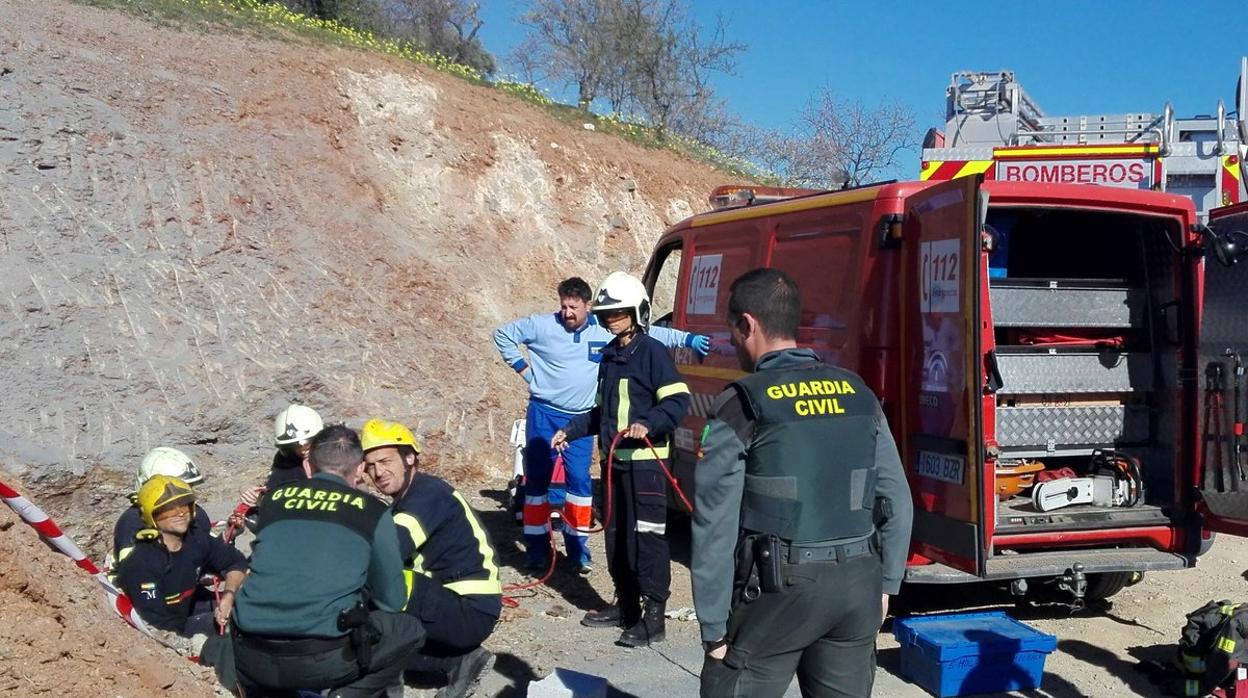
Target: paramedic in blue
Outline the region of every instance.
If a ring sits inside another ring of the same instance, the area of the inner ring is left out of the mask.
[[[607,608],[588,612],[580,622],[589,627],[623,627],[618,643],[637,648],[665,639],[664,610],[670,591],[670,552],[666,535],[667,480],[657,459],[670,460],[671,436],[688,409],[692,398],[673,360],[661,343],[646,334],[650,312],[648,295],[640,280],[620,271],[607,277],[598,291],[593,312],[616,338],[603,349],[598,375],[597,403],[591,410],[575,417],[553,436],[551,446],[560,451],[587,434],[597,434],[603,463],[610,463],[606,476],[610,489],[605,535],[609,570],[617,602]],[[616,438],[620,438],[610,460],[607,455]]]
[[[526,445],[524,451],[524,498],[523,519],[527,553],[527,568],[545,569],[550,548],[550,515],[552,506],[559,506],[548,494],[555,456],[549,442],[556,431],[574,417],[588,412],[594,403],[600,352],[614,336],[590,314],[591,287],[581,278],[571,277],[558,284],[559,312],[533,314],[498,328],[492,337],[504,361],[528,382],[530,395],[526,416]],[[587,542],[592,523],[592,488],[590,470],[592,435],[571,441],[563,454],[567,491],[563,509],[565,547],[570,564],[582,574],[590,573],[591,557]],[[704,355],[709,351],[709,337],[661,327],[652,327],[649,335],[668,347],[688,347]],[[527,361],[520,349],[523,344],[529,352]]]

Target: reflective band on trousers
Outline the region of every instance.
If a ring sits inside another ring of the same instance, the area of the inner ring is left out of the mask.
[[[650,533],[655,533],[661,535],[665,535],[666,524],[637,520],[635,529],[637,532]]]

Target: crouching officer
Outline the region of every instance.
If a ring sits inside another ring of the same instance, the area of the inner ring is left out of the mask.
[[[913,506],[898,452],[876,397],[856,374],[821,362],[813,351],[796,347],[795,337],[801,313],[799,289],[789,276],[775,269],[756,269],[738,278],[731,286],[729,309],[730,335],[743,369],[753,373],[734,382],[717,398],[703,442],[703,456],[695,469],[696,500],[693,527],[693,592],[706,652],[701,678],[701,696],[782,696],[796,672],[803,696],[870,696],[875,672],[875,639],[887,608],[887,595],[899,592],[909,546]]]
[[[470,694],[483,673],[496,661],[494,655],[480,646],[494,629],[502,609],[502,588],[492,543],[474,511],[462,495],[442,479],[418,471],[420,446],[413,434],[403,424],[375,419],[364,424],[361,435],[365,468],[380,491],[393,498],[394,519],[399,529],[399,542],[408,592],[406,612],[419,618],[427,634],[425,644],[405,667],[412,670],[447,673],[448,685],[437,693],[437,698],[461,698]]]
[[[234,644],[239,684],[247,698],[295,689],[328,690],[331,697],[377,697],[400,685],[403,664],[423,642],[424,632],[416,618],[400,612],[407,598],[397,533],[392,515],[380,501],[356,489],[365,465],[358,435],[342,424],[325,428],[312,439],[309,459],[314,477],[268,491],[261,500],[251,571],[238,596],[234,611]]]

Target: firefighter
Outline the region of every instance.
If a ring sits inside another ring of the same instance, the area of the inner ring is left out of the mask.
[[[120,588],[126,593],[145,622],[154,627],[188,637],[199,634],[213,634],[216,623],[224,623],[229,617],[235,595],[244,577],[247,562],[242,554],[208,532],[195,516],[195,495],[189,484],[175,477],[156,474],[144,483],[137,494],[137,506],[145,528],[138,533],[132,550],[118,566],[117,575]],[[201,574],[212,573],[225,577],[219,605],[213,606],[213,594],[200,585]]]
[[[616,337],[603,349],[598,375],[598,405],[577,417],[552,436],[551,447],[562,452],[583,435],[597,433],[604,464],[617,433],[621,435],[610,469],[611,515],[605,525],[608,565],[617,601],[608,608],[587,613],[580,623],[590,627],[623,627],[619,642],[634,648],[663,640],[665,632],[664,612],[670,589],[670,553],[666,534],[667,481],[656,458],[670,458],[670,436],[690,406],[690,395],[664,345],[646,334],[650,318],[649,296],[640,281],[624,272],[611,273],[597,292],[593,310],[598,322]],[[643,441],[648,438],[654,446],[653,450]]]
[[[802,303],[795,282],[782,271],[764,268],[748,272],[732,283],[728,307],[731,340],[743,369],[752,373],[730,384],[716,399],[695,472],[692,566],[694,601],[706,653],[701,678],[701,696],[782,696],[796,673],[804,696],[870,696],[875,670],[875,637],[887,611],[888,595],[899,592],[909,546],[912,503],[897,449],[875,395],[856,374],[821,362],[817,354],[795,344]]]
[[[550,548],[550,515],[552,506],[559,506],[554,494],[547,496],[556,457],[549,445],[554,432],[574,416],[586,413],[594,404],[595,382],[601,350],[613,337],[590,312],[591,288],[581,277],[570,277],[556,287],[561,309],[555,314],[534,314],[500,327],[494,333],[494,341],[505,362],[529,383],[530,398],[526,414],[526,444],[524,451],[523,523],[526,542],[526,566],[531,569],[545,569]],[[592,436],[570,442],[563,453],[566,487],[563,515],[565,547],[570,564],[583,575],[590,574],[592,561],[587,542],[592,523],[592,483],[590,473]],[[689,347],[704,355],[709,351],[709,338],[659,326],[650,329],[652,336],[669,347]],[[521,344],[528,348],[528,362],[520,352]]]
[[[424,632],[417,618],[401,612],[407,597],[397,532],[392,515],[385,504],[357,488],[365,468],[358,434],[343,425],[323,428],[311,441],[309,456],[313,477],[266,492],[260,502],[258,529],[249,575],[234,607],[234,650],[239,686],[248,697],[279,691],[330,689],[328,696],[378,696],[400,686],[402,667],[423,642]]]
[[[263,492],[310,477],[310,470],[305,463],[310,446],[310,441],[323,427],[323,419],[313,408],[293,403],[278,414],[274,422],[274,444],[276,448],[270,472],[264,485],[246,488],[240,491],[240,500],[249,506],[254,506]]]
[[[405,611],[419,618],[426,631],[426,641],[417,658],[406,668],[413,670],[446,672],[449,684],[437,694],[437,698],[460,698],[469,695],[483,673],[492,667],[495,656],[480,646],[496,626],[502,607],[502,589],[494,549],[475,512],[462,495],[442,479],[419,471],[420,443],[402,423],[372,419],[360,430],[366,471],[381,492],[393,498],[392,510],[398,531],[408,595]]]
[[[129,495],[132,506],[122,513],[114,527],[114,543],[112,561],[106,566],[114,568],[131,553],[136,541],[136,536],[141,530],[151,527],[143,521],[138,501],[138,494],[144,483],[157,474],[175,477],[193,487],[203,482],[203,475],[189,456],[176,448],[162,446],[153,449],[147,453],[141,462],[136,475],[135,491]],[[207,533],[211,528],[211,522],[207,513],[195,504],[193,528],[198,532]]]

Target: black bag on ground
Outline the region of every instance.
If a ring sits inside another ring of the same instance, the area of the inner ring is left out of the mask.
[[[1234,684],[1238,667],[1248,660],[1248,603],[1235,603],[1228,600],[1210,602],[1188,614],[1186,623],[1181,631],[1176,659],[1181,676],[1173,693],[1180,696],[1206,696],[1222,688],[1229,688]]]

